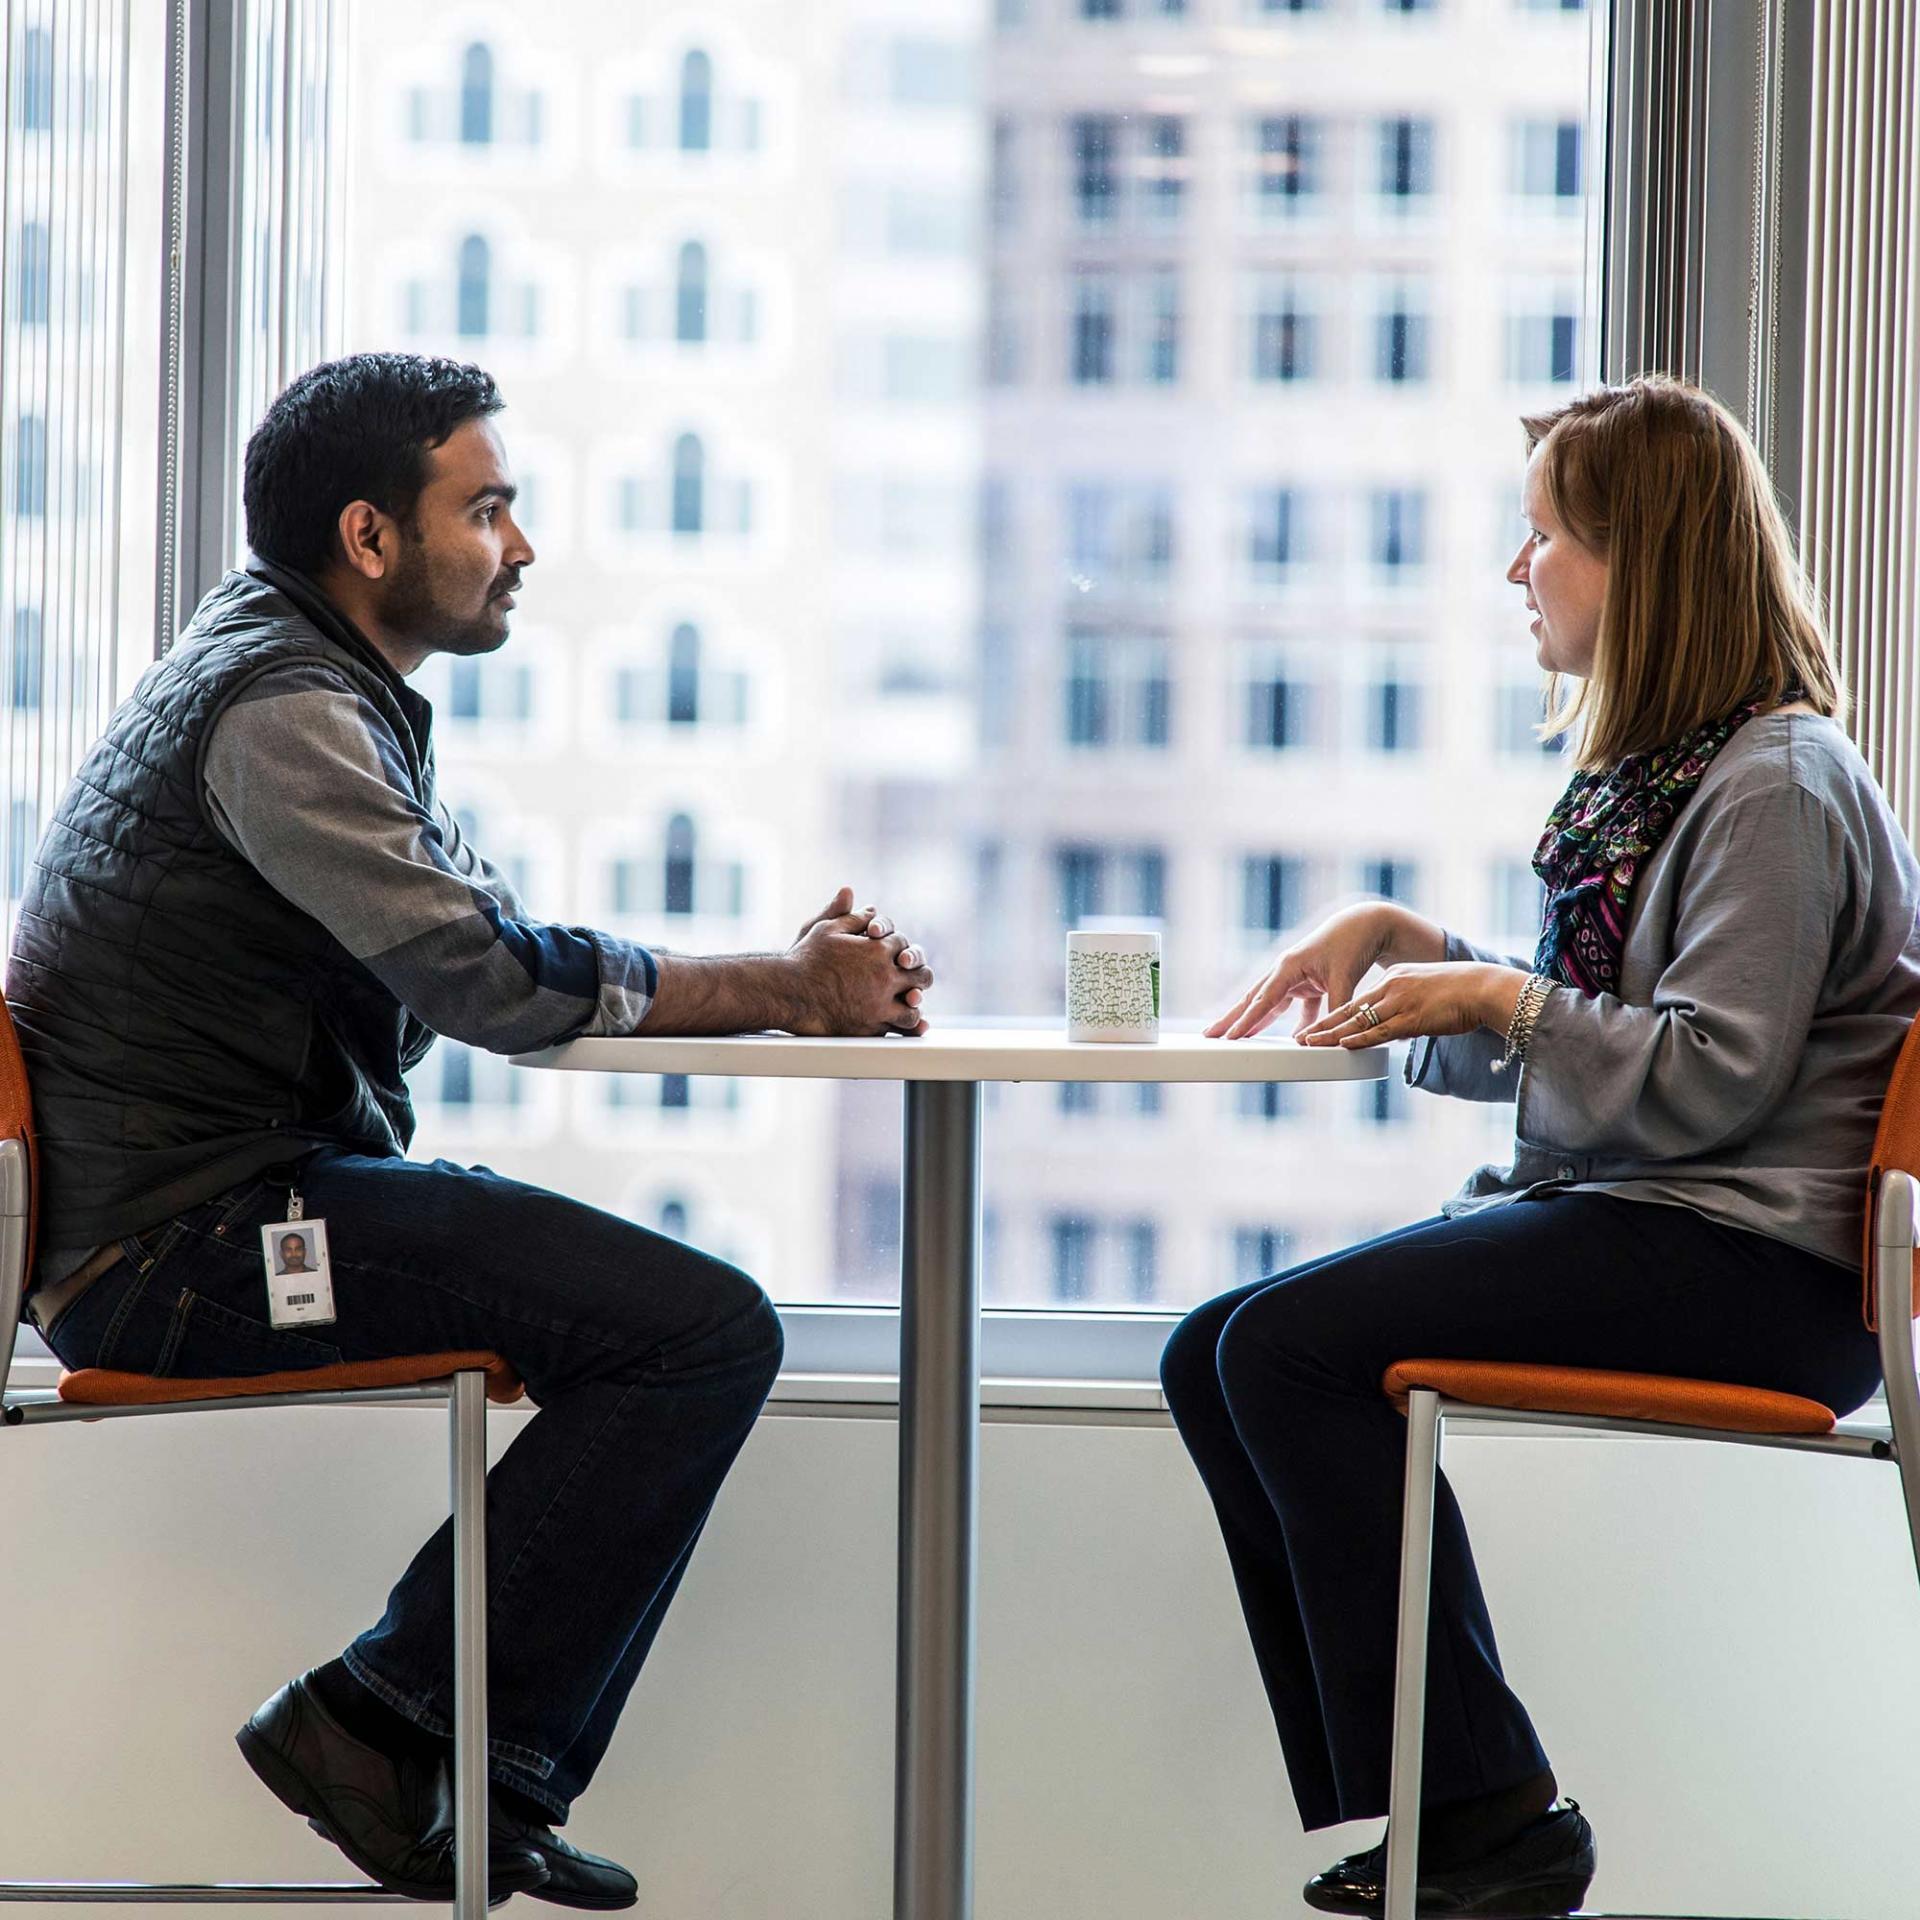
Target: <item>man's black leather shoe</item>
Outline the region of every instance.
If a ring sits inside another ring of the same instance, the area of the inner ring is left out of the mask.
[[[1422,1870],[1417,1881],[1416,1914],[1478,1920],[1535,1920],[1572,1913],[1583,1901],[1596,1869],[1597,1855],[1592,1828],[1572,1801],[1538,1818],[1505,1846],[1478,1861],[1445,1870]],[[1381,1916],[1385,1905],[1385,1843],[1343,1859],[1307,1883],[1303,1896],[1311,1907],[1332,1913]]]
[[[263,1783],[291,1810],[308,1818],[358,1869],[390,1891],[440,1902],[451,1898],[454,1887],[453,1803],[443,1762],[411,1753],[391,1756],[357,1739],[338,1723],[303,1676],[285,1686],[258,1709],[235,1737],[243,1756]],[[495,1895],[532,1891],[546,1883],[547,1869],[538,1851],[497,1833],[489,1838],[489,1892]]]
[[[548,1876],[545,1884],[529,1890],[534,1898],[572,1907],[590,1909],[625,1909],[637,1902],[637,1881],[627,1869],[608,1859],[577,1849],[546,1824],[536,1823],[513,1811],[496,1792],[490,1801],[490,1831],[496,1852],[505,1843],[531,1848],[545,1864]]]

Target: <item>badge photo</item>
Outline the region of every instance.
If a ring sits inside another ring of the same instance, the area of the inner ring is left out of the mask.
[[[295,1219],[263,1225],[260,1230],[268,1287],[271,1325],[278,1327],[331,1323],[335,1319],[325,1221],[321,1219]]]

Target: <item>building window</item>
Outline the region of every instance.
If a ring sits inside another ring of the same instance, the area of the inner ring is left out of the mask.
[[[1167,385],[1175,383],[1178,377],[1180,333],[1180,284],[1177,270],[1160,268],[1151,274],[1148,285],[1148,324],[1146,329],[1144,379],[1148,384]]]
[[[1529,756],[1558,753],[1564,741],[1564,734],[1542,739],[1538,730],[1546,717],[1544,690],[1538,679],[1501,686],[1496,692],[1495,741],[1497,751],[1510,756]]]
[[[1121,0],[1078,0],[1079,17],[1085,21],[1117,20],[1122,17]]]
[[[1299,14],[1323,11],[1326,0],[1250,0],[1250,11],[1265,16]]]
[[[1111,274],[1082,270],[1073,275],[1070,357],[1070,377],[1075,385],[1110,385],[1115,377],[1115,292]]]
[[[54,87],[52,35],[43,27],[30,27],[25,34],[19,98],[19,124],[24,132],[49,132],[53,126]]]
[[[1377,380],[1389,384],[1416,384],[1429,379],[1429,318],[1424,290],[1416,282],[1398,281],[1385,291],[1375,321],[1374,373]]]
[[[1375,489],[1370,498],[1369,555],[1375,569],[1392,580],[1423,569],[1427,560],[1427,498],[1423,489]]]
[[[1242,864],[1241,926],[1244,933],[1268,941],[1298,922],[1304,911],[1304,863],[1296,857],[1269,854],[1244,856]]]
[[[1491,881],[1493,929],[1501,946],[1510,952],[1532,954],[1541,936],[1546,896],[1543,883],[1527,861],[1502,858],[1493,863]]]
[[[456,330],[461,337],[485,337],[489,330],[490,282],[490,247],[485,237],[470,234],[461,243],[458,256],[457,307]]]
[[[1259,1082],[1241,1084],[1234,1089],[1235,1110],[1240,1118],[1269,1124],[1300,1118],[1304,1110],[1304,1089],[1296,1083]]]
[[[1284,751],[1308,746],[1312,738],[1313,690],[1305,681],[1295,676],[1283,659],[1267,655],[1253,658],[1243,687],[1243,741],[1248,747],[1264,751]]]
[[[1416,684],[1390,674],[1371,683],[1365,698],[1367,743],[1371,751],[1386,753],[1418,752],[1422,743],[1423,689]]]
[[[659,1105],[664,1110],[684,1111],[690,1109],[692,1102],[690,1076],[680,1073],[661,1075],[659,1091]]]
[[[1291,1237],[1285,1230],[1270,1226],[1239,1226],[1233,1230],[1233,1264],[1236,1285],[1272,1277],[1283,1270],[1290,1257]]]
[[[42,616],[37,608],[20,607],[14,611],[13,622],[9,699],[13,710],[25,712],[37,711],[41,707],[44,670],[44,642]]]
[[[698,436],[688,433],[680,436],[675,443],[672,462],[672,489],[671,530],[675,535],[698,536],[704,531],[705,485],[705,458],[703,446]]]
[[[1278,584],[1284,581],[1295,561],[1300,515],[1297,491],[1287,486],[1255,489],[1249,498],[1247,557],[1251,577],[1259,584]]]
[[[1360,1116],[1363,1123],[1378,1126],[1404,1125],[1410,1118],[1410,1094],[1400,1073],[1390,1072],[1377,1081],[1363,1084],[1357,1091]]]
[[[689,1223],[689,1208],[685,1201],[676,1197],[662,1199],[657,1209],[656,1218],[657,1230],[665,1236],[683,1241],[687,1238]]]
[[[1544,311],[1525,311],[1508,316],[1508,378],[1517,385],[1569,385],[1576,380],[1579,343],[1577,298],[1569,291],[1555,295]]]
[[[459,115],[461,143],[469,145],[488,145],[493,139],[494,111],[494,60],[490,48],[482,42],[467,47],[462,59]]]
[[[682,152],[709,152],[712,146],[713,90],[712,58],[703,51],[693,49],[686,54],[682,63],[679,102],[678,146]]]
[[[1159,595],[1170,585],[1175,559],[1175,531],[1172,492],[1166,486],[1122,487],[1098,483],[1078,483],[1067,494],[1067,573],[1076,592],[1106,595],[1125,592]]]
[[[1052,1289],[1054,1299],[1064,1302],[1080,1301],[1088,1297],[1094,1223],[1083,1215],[1054,1215],[1049,1223]]]
[[[45,422],[38,415],[27,414],[19,417],[16,423],[15,469],[15,512],[22,519],[39,519],[45,516],[47,488],[47,440]]]
[[[1315,315],[1307,309],[1298,283],[1288,275],[1261,275],[1254,281],[1251,307],[1250,376],[1256,383],[1290,383],[1315,377],[1319,326]]]
[[[1062,919],[1070,929],[1090,918],[1111,914],[1160,919],[1165,915],[1165,856],[1156,849],[1112,850],[1085,845],[1056,848],[1055,858]]]
[[[1296,114],[1262,115],[1247,122],[1251,148],[1251,196],[1256,211],[1264,218],[1285,218],[1302,211],[1304,204],[1318,198],[1324,190],[1324,124],[1317,119]]]
[[[1121,1222],[1116,1228],[1126,1291],[1130,1300],[1137,1304],[1149,1303],[1156,1297],[1158,1273],[1158,1239],[1156,1226],[1151,1220],[1139,1219]]]
[[[1111,225],[1118,214],[1117,154],[1119,119],[1112,115],[1079,115],[1071,120],[1074,204],[1081,225],[1095,227]]]
[[[667,825],[664,868],[663,911],[670,915],[691,915],[694,910],[695,868],[695,826],[690,815],[680,813],[671,817]]]
[[[1164,230],[1179,224],[1184,199],[1187,173],[1186,121],[1179,116],[1156,115],[1146,121],[1146,152],[1140,174],[1143,216],[1153,225]]]
[[[691,623],[682,623],[674,629],[669,644],[667,721],[672,725],[695,725],[699,720],[700,638],[697,629]]]
[[[693,344],[705,342],[708,336],[708,263],[706,248],[698,241],[687,241],[679,249],[676,284],[676,338],[680,343]]]
[[[1157,638],[1113,635],[1077,627],[1068,633],[1065,684],[1065,737],[1069,746],[1165,748],[1170,736],[1170,687],[1166,645]]]
[[[999,115],[993,122],[990,156],[990,207],[992,224],[997,231],[1008,232],[1016,225],[1019,209],[1018,138],[1016,125],[1009,116]]]
[[[1378,192],[1389,201],[1407,203],[1430,196],[1434,188],[1435,125],[1430,119],[1402,116],[1381,120],[1378,132]]]
[[[447,708],[449,718],[457,721],[525,724],[533,717],[532,668],[521,663],[462,656],[449,662]]]
[[[1417,863],[1405,858],[1384,857],[1363,862],[1361,869],[1361,887],[1363,892],[1402,904],[1412,904],[1417,894],[1419,873]]]
[[[1584,129],[1579,121],[1523,119],[1513,125],[1513,191],[1525,201],[1578,202],[1583,192],[1582,146]]]
[[[50,245],[48,227],[40,221],[28,221],[20,229],[17,286],[19,317],[23,325],[44,325],[48,323],[50,304]]]
[[[443,1106],[468,1107],[473,1101],[472,1056],[466,1047],[453,1043],[443,1043],[441,1058],[440,1101]]]

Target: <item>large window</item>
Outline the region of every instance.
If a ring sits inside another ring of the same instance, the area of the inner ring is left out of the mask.
[[[8,941],[41,838],[77,761],[153,650],[161,328],[159,262],[165,9],[67,6],[32,2],[1,7],[0,240],[0,786],[0,932]]]
[[[1196,1023],[1219,1009],[1290,932],[1362,891],[1409,901],[1484,941],[1523,918],[1522,868],[1565,769],[1530,733],[1541,707],[1519,595],[1499,575],[1516,542],[1520,415],[1592,374],[1596,304],[1584,213],[1602,143],[1586,120],[1596,15],[1542,6],[1514,60],[1515,8],[1328,0],[1011,0],[933,25],[714,1],[696,14],[635,12],[616,44],[587,0],[485,10],[353,0],[345,345],[443,351],[486,362],[503,384],[508,458],[538,481],[541,520],[509,648],[439,677],[441,785],[512,837],[532,912],[686,949],[775,948],[845,878],[926,942],[940,976],[930,1015],[1058,1022],[1069,926],[1159,926],[1168,1019]],[[987,1298],[998,1307],[1162,1313],[1382,1224],[1382,1191],[1405,1218],[1430,1211],[1488,1149],[1484,1113],[1357,1088],[1133,1090],[999,1088],[986,1110]],[[888,1088],[615,1079],[510,1105],[493,1068],[452,1054],[422,1069],[422,1151],[475,1159],[755,1260],[782,1302],[885,1302],[896,1284],[899,1096]],[[19,640],[7,685],[19,705],[51,683]],[[26,242],[8,256],[18,310],[48,273]],[[6,473],[38,457],[10,417]]]

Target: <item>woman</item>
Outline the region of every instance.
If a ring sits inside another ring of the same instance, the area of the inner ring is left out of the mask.
[[[1700,390],[1644,378],[1527,421],[1526,538],[1506,576],[1523,590],[1556,708],[1547,725],[1578,742],[1577,769],[1534,858],[1548,895],[1536,957],[1501,961],[1399,905],[1346,908],[1287,950],[1210,1032],[1247,1037],[1298,1005],[1303,1044],[1356,1047],[1409,1038],[1408,1083],[1463,1098],[1517,1102],[1513,1164],[1479,1170],[1438,1217],[1220,1297],[1189,1314],[1168,1343],[1162,1377],[1174,1419],[1214,1502],[1302,1818],[1309,1829],[1386,1813],[1405,1426],[1379,1384],[1390,1362],[1412,1356],[1590,1366],[1706,1378],[1801,1394],[1846,1412],[1875,1390],[1878,1355],[1857,1307],[1862,1191],[1879,1102],[1920,997],[1920,869],[1839,719],[1843,693],[1762,465],[1735,420]],[[1437,1513],[1420,1868],[1421,1912],[1561,1914],[1580,1904],[1595,1866],[1592,1830],[1558,1785],[1524,1708],[1505,1684],[1458,1508],[1443,1482]],[[1378,1846],[1316,1875],[1305,1898],[1327,1912],[1380,1912],[1384,1854]]]

